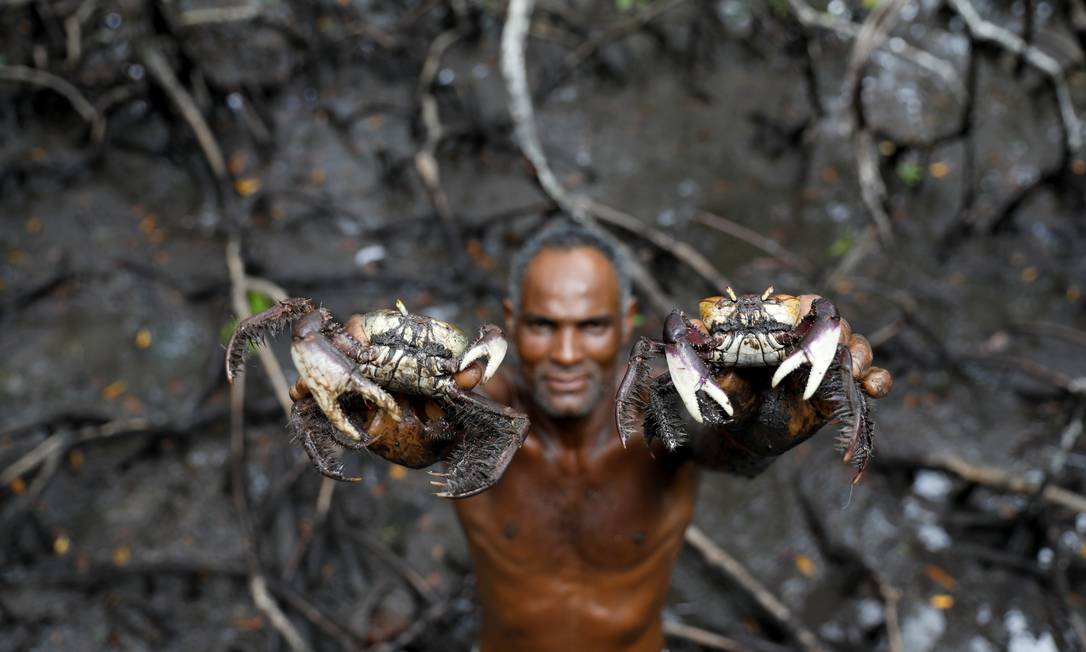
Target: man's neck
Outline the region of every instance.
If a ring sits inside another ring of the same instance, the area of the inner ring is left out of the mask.
[[[568,449],[588,449],[603,443],[611,436],[617,436],[614,421],[613,404],[607,400],[600,400],[590,413],[582,417],[558,417],[545,413],[533,400],[524,401],[535,434],[548,443],[561,446]],[[614,389],[610,387],[605,389],[603,396],[613,395]]]

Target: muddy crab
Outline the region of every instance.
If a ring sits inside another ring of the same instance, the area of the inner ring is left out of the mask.
[[[732,402],[713,378],[729,367],[776,367],[771,381],[773,388],[802,365],[810,365],[802,398],[807,401],[817,394],[835,404],[834,419],[843,425],[838,442],[845,451],[844,459],[856,467],[854,482],[859,479],[870,458],[874,428],[863,391],[851,375],[852,359],[848,348],[840,344],[841,320],[835,305],[825,298],[815,299],[806,315],[801,314],[801,300],[796,296],[774,293],[772,286],[761,294],[737,294],[729,287],[726,296],[709,297],[698,303],[703,329],[677,309],[665,319],[662,341],[641,337],[631,353],[629,364],[618,391],[615,414],[624,445],[633,431],[643,425],[646,443],[659,436],[670,451],[682,445],[687,437],[686,427],[673,408],[675,394],[696,423],[724,424],[733,414]],[[648,361],[663,352],[669,373],[652,379]]]
[[[306,298],[290,298],[239,323],[226,349],[226,374],[230,381],[244,368],[244,358],[250,345],[257,345],[293,322],[291,354],[296,368],[312,396],[295,401],[288,425],[302,444],[317,469],[327,477],[353,482],[360,478],[343,475],[342,467],[333,457],[334,443],[350,449],[372,448],[377,441],[351,414],[351,406],[361,400],[395,422],[410,421],[404,431],[416,430],[441,453],[448,467],[445,473],[431,472],[442,497],[463,497],[477,494],[497,481],[528,433],[527,417],[477,394],[460,389],[452,376],[477,361],[485,361],[482,384],[495,374],[508,348],[499,328],[486,324],[471,344],[456,326],[434,318],[410,313],[399,300],[396,308],[369,312],[361,317],[361,339],[355,337],[326,310]],[[433,400],[439,406],[438,417],[423,425],[390,391]],[[451,441],[456,434],[464,435],[456,442]],[[437,459],[414,464],[421,467]]]

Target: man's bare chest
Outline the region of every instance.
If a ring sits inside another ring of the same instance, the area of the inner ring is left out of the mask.
[[[483,495],[457,503],[460,518],[476,552],[487,558],[479,561],[513,573],[559,573],[610,572],[653,564],[654,557],[668,557],[679,543],[692,514],[694,495],[694,473],[692,469],[664,470],[642,449],[614,447],[597,455],[560,458],[539,447],[525,445],[498,484]]]

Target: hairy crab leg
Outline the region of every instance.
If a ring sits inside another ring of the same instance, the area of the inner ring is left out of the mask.
[[[431,480],[431,484],[442,489],[434,495],[446,498],[462,498],[476,495],[498,482],[526,438],[530,423],[526,416],[475,393],[458,391],[448,400],[441,401],[442,408],[458,430],[469,434],[456,443],[443,456],[447,467],[444,474],[434,472],[430,475],[441,480]]]
[[[835,304],[824,298],[818,298],[813,302],[809,313],[804,319],[810,321],[810,325],[797,350],[784,360],[777,369],[772,379],[772,387],[776,387],[785,377],[805,363],[810,363],[811,369],[803,396],[805,400],[809,399],[817,390],[836,355],[841,332],[841,319]]]
[[[664,352],[672,381],[689,413],[699,423],[703,423],[704,419],[697,398],[697,391],[701,390],[720,405],[730,417],[733,413],[733,408],[726,394],[716,383],[707,367],[695,349],[691,337],[702,338],[700,333],[685,317],[680,311],[673,311],[665,321],[664,332]]]
[[[664,344],[641,336],[631,352],[628,364],[616,394],[615,411],[616,422],[623,446],[626,447],[632,432],[637,429],[639,417],[643,416],[648,401],[649,369],[648,360],[662,352]]]
[[[342,465],[332,457],[329,451],[335,438],[336,431],[325,417],[316,401],[312,399],[304,399],[295,402],[292,408],[288,424],[293,435],[300,441],[315,467],[325,476],[339,481],[356,482],[363,479],[359,476],[348,476],[343,474]]]
[[[852,464],[856,470],[851,483],[856,484],[861,480],[872,455],[875,427],[866,398],[862,389],[862,383],[852,377],[852,355],[845,345],[838,345],[834,364],[818,394],[834,403],[833,421],[841,426],[836,439],[837,446],[843,453],[843,462]]]
[[[237,374],[244,370],[244,361],[250,347],[264,344],[265,340],[279,332],[299,318],[313,312],[317,309],[309,298],[289,298],[278,302],[275,306],[240,321],[237,325],[228,343],[225,359],[227,381],[232,383]]]
[[[480,384],[485,384],[496,372],[504,358],[508,346],[499,327],[489,324],[484,324],[480,330],[479,336],[462,357],[457,371],[462,371],[475,361],[483,358],[487,360],[485,369]]]

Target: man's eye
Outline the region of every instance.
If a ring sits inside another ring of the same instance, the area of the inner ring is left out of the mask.
[[[590,321],[592,322],[587,322],[582,325],[582,329],[588,333],[599,334],[605,331],[610,324],[605,321]]]
[[[538,332],[543,332],[547,331],[551,329],[551,323],[547,321],[543,320],[529,320],[527,323],[528,328],[533,331]]]

